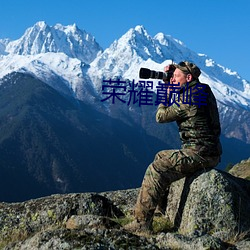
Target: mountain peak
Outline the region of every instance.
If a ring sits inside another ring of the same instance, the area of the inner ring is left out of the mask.
[[[136,25],[138,26],[134,26],[136,27],[134,28],[129,29],[127,33],[125,33],[123,37],[124,37],[124,36],[129,38],[129,39],[137,37],[143,37],[150,40],[151,39],[152,39],[143,25]]]
[[[69,33],[72,32],[70,33],[75,33],[79,32],[80,33],[85,33],[83,34],[88,33],[84,30],[79,29],[77,25],[74,23],[73,25],[69,25],[65,26],[59,23],[58,23],[54,26],[52,27],[56,30],[59,30],[63,32]]]
[[[145,28],[141,25],[138,25],[134,28],[132,28],[126,33],[117,41],[118,47],[123,48],[122,50],[124,51],[125,47],[132,52],[131,54],[132,56],[137,55],[144,59],[145,60],[152,57],[156,57],[156,60],[158,60],[160,54],[157,52],[159,52],[156,47],[157,47],[157,44],[155,44],[154,40],[147,32]]]
[[[136,31],[142,34],[147,34],[148,35],[146,30],[143,25],[138,25],[133,29]]]
[[[34,27],[40,27],[42,29],[48,26],[46,22],[44,21],[37,21],[39,22],[35,23]]]
[[[135,28],[131,28],[121,37],[117,40],[113,42],[110,46],[91,63],[91,67],[89,72],[91,72],[96,75],[96,71],[99,74],[104,74],[108,77],[120,76],[124,74],[132,65],[137,64],[150,58],[154,58],[158,62],[162,62],[163,60],[161,53],[159,50],[158,46],[147,32],[145,28],[141,25],[137,25]],[[101,71],[97,69],[102,69]],[[98,86],[98,83],[95,85]],[[138,69],[135,70],[138,71]]]
[[[11,54],[26,55],[34,55],[42,53],[53,52],[60,52],[65,53],[68,57],[76,58],[84,62],[89,64],[96,56],[102,49],[99,44],[95,41],[94,37],[83,30],[79,29],[76,24],[65,26],[58,24],[54,26],[49,26],[43,21],[38,21],[34,26],[27,29],[24,34],[20,39],[10,42],[6,47],[6,52]]]

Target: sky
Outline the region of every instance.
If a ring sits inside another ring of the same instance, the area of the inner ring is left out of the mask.
[[[14,40],[20,38],[24,33],[27,28],[32,26],[39,21],[45,21],[48,25],[53,26],[58,23],[65,25],[70,25],[75,23],[78,27],[92,34],[103,49],[109,47],[114,40],[118,39],[130,29],[142,24],[150,36],[153,36],[160,32],[173,37],[181,41],[190,49],[198,53],[206,54],[217,63],[234,71],[238,72],[240,76],[249,81],[250,81],[250,35],[250,0],[154,0],[0,0],[0,39],[7,38]]]

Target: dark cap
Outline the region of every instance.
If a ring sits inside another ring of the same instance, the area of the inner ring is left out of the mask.
[[[193,63],[191,63],[187,61],[183,61],[183,62],[178,63],[180,64],[175,65],[176,67],[177,68],[184,72],[184,73],[191,74],[196,80],[200,76],[201,72],[199,68]]]

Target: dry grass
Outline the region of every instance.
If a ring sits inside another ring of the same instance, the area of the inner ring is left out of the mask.
[[[245,231],[247,232],[238,233],[234,235],[232,235],[232,236],[228,241],[227,239],[226,243],[233,245],[237,243],[238,242],[248,239],[250,239],[250,231]]]

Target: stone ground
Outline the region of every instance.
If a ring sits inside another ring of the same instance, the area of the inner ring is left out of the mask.
[[[250,182],[216,170],[198,173],[190,179],[184,179],[171,184],[165,216],[157,215],[154,219],[154,233],[149,235],[133,234],[124,230],[123,225],[131,221],[133,208],[139,189],[123,190],[100,193],[87,193],[56,195],[19,203],[0,203],[0,249],[10,250],[15,249],[78,249],[243,249],[250,249],[249,218],[250,204]]]

